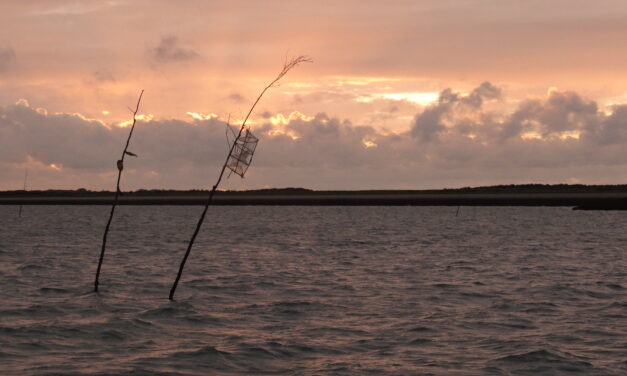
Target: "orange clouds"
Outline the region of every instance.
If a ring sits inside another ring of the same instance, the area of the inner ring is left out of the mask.
[[[129,118],[125,105],[134,103],[138,90],[146,89],[142,122],[174,138],[176,124],[186,130],[183,137],[210,137],[187,129],[192,124],[199,133],[210,123],[220,129],[229,114],[235,124],[288,52],[309,54],[317,61],[292,75],[262,103],[253,120],[269,141],[308,148],[305,142],[331,134],[344,138],[337,144],[328,139],[329,144],[348,150],[346,158],[363,158],[368,163],[382,164],[387,154],[398,156],[406,166],[422,166],[424,174],[439,162],[496,158],[497,146],[512,142],[512,150],[527,150],[536,145],[584,145],[592,139],[604,146],[622,134],[620,105],[627,102],[627,50],[621,48],[627,34],[627,5],[621,1],[558,0],[547,2],[525,2],[510,0],[492,2],[391,0],[386,2],[348,0],[334,3],[306,1],[150,1],[146,0],[101,2],[62,0],[35,2],[5,0],[0,5],[0,105],[10,109],[20,97],[50,112],[38,113],[25,105],[21,110],[32,122],[45,121],[79,138],[84,134],[112,135]],[[47,165],[63,166],[64,173],[78,169],[63,158],[53,159],[26,152]],[[183,172],[205,157],[196,145],[197,155],[179,160]],[[495,88],[475,88],[475,82],[499,82],[498,92],[481,91]],[[326,155],[342,154],[318,143],[316,152]],[[144,170],[153,172],[166,182],[168,173],[153,166]],[[427,143],[429,151],[416,151],[410,146],[418,142]],[[62,120],[86,127],[81,131],[64,125]],[[91,156],[97,165],[105,166],[101,154]],[[223,141],[205,139],[209,144],[222,145]],[[547,87],[560,87],[545,97]],[[42,142],[35,133],[28,142]],[[578,158],[572,150],[564,153]]]
[[[423,96],[450,86],[463,87],[486,79],[506,83],[510,91],[521,98],[554,85],[571,88],[598,98],[616,98],[625,94],[627,51],[620,48],[627,33],[627,7],[623,2],[604,0],[601,4],[578,0],[542,2],[499,1],[497,5],[485,2],[406,1],[370,2],[349,0],[330,6],[308,1],[283,2],[274,0],[261,2],[238,1],[206,2],[121,1],[96,3],[65,0],[29,3],[7,0],[0,7],[0,79],[4,86],[0,96],[0,104],[13,103],[18,96],[28,98],[54,111],[79,111],[91,117],[105,107],[116,117],[124,117],[113,106],[132,98],[134,92],[143,88],[160,96],[152,101],[163,116],[180,117],[188,111],[226,113],[235,110],[223,100],[230,94],[247,95],[255,92],[288,50],[315,56],[317,63],[293,76],[286,89],[306,89],[335,94],[327,82],[320,87],[319,77],[331,81],[337,76],[345,87],[361,86],[360,95],[365,98],[405,99],[422,105],[429,101]],[[268,106],[282,111],[303,110],[269,98]],[[359,111],[347,103],[340,116],[359,117]],[[11,77],[1,75],[10,65]]]
[[[451,89],[443,90],[434,104],[417,111],[413,124],[398,132],[384,131],[319,113],[313,116],[297,112],[268,114],[258,120],[253,130],[260,140],[253,167],[245,181],[230,179],[225,188],[251,188],[269,186],[302,186],[321,189],[422,188],[532,182],[557,183],[574,179],[586,183],[619,183],[624,178],[621,172],[627,165],[624,154],[627,143],[627,106],[617,106],[608,114],[600,110],[595,102],[572,92],[553,90],[546,97],[525,99],[510,113],[490,109],[491,102],[507,100],[496,86],[484,82],[466,95]],[[1,189],[12,189],[18,186],[25,167],[32,171],[32,183],[35,187],[109,189],[108,174],[116,168],[111,153],[118,149],[125,132],[121,127],[88,118],[78,114],[53,113],[37,109],[22,101],[14,105],[0,107],[0,175],[4,176]],[[133,150],[140,155],[129,169],[128,189],[147,188],[200,188],[205,186],[207,175],[221,164],[227,148],[224,119],[214,115],[194,114],[189,121],[145,117],[139,121],[135,134]]]

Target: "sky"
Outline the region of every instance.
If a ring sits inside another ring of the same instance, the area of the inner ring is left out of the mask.
[[[145,90],[136,127],[129,149],[140,157],[126,159],[122,189],[210,189],[227,154],[226,123],[239,124],[263,87],[277,75],[287,57],[307,54],[314,61],[295,68],[264,96],[249,121],[253,133],[260,139],[255,158],[244,180],[232,175],[221,187],[225,189],[250,189],[274,187],[303,187],[315,189],[418,189],[528,183],[622,184],[627,182],[627,18],[627,3],[623,0],[394,0],[292,1],[38,0],[1,0],[0,5],[0,190],[21,189],[28,170],[28,189],[115,189],[116,162],[123,149],[133,108],[141,90]]]

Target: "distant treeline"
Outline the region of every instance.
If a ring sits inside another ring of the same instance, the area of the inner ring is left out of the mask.
[[[30,190],[26,191],[22,190],[0,191],[0,197],[31,197],[35,196],[58,197],[107,197],[113,195],[115,191],[93,191],[82,188],[74,190]],[[211,190],[199,190],[195,189],[191,190],[152,189],[151,189],[141,189],[134,191],[126,191],[122,192],[122,196],[140,196],[144,197],[149,196],[178,196],[207,196]],[[277,189],[267,189],[240,191],[217,191],[216,194],[227,194],[231,195],[246,194],[294,194],[310,192],[314,191],[302,188],[281,188]]]
[[[521,193],[627,193],[627,184],[617,185],[550,184],[528,184],[514,185],[507,185],[421,190],[337,190],[333,191],[327,190],[319,191],[303,188],[278,188],[238,191],[218,191],[217,195],[270,195],[327,195],[394,194],[458,194],[462,193],[466,194]],[[5,191],[0,191],[0,197],[34,197],[38,196],[55,197],[105,197],[113,195],[113,191],[93,191],[82,188],[74,190],[33,190],[25,191],[21,190]],[[135,191],[123,192],[123,196],[139,196],[143,197],[156,196],[162,197],[173,196],[179,197],[184,196],[206,196],[210,190],[186,190],[140,189]]]

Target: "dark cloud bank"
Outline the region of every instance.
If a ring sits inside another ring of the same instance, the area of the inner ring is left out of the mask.
[[[286,124],[276,127],[269,121],[255,126],[254,131],[261,139],[253,167],[244,182],[232,178],[225,188],[255,188],[271,186],[299,186],[323,189],[420,188],[531,182],[546,183],[569,182],[598,183],[624,183],[627,160],[627,106],[617,106],[609,113],[602,112],[595,102],[581,97],[577,93],[552,91],[547,97],[523,100],[512,113],[506,114],[487,110],[489,102],[502,100],[502,90],[486,82],[466,96],[448,89],[441,92],[438,101],[417,114],[407,132],[400,134],[387,134],[368,126],[359,126],[320,113],[314,117],[294,116]],[[111,189],[114,165],[128,130],[70,114],[50,114],[22,102],[0,109],[0,175],[6,177],[3,189],[12,189],[19,185],[26,163],[37,170],[30,174],[40,177],[40,188],[70,188]],[[127,163],[126,188],[208,188],[226,155],[225,123],[218,119],[192,121],[174,120],[139,121],[130,149],[141,156]]]

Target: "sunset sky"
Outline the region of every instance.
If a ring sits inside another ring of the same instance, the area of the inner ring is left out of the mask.
[[[123,0],[101,1],[61,0],[1,0],[0,5],[0,190],[21,189],[25,169],[29,171],[29,189],[115,189],[116,163],[128,131],[129,107],[133,107],[141,90],[145,90],[139,121],[129,149],[140,157],[127,160],[122,189],[210,189],[226,156],[225,122],[230,117],[233,123],[240,122],[261,89],[278,73],[286,56],[309,55],[315,62],[299,66],[262,99],[250,123],[260,141],[256,157],[245,179],[231,177],[222,187],[229,190],[287,186],[320,189],[420,189],[518,183],[627,183],[627,3],[623,0],[477,0],[207,1]]]

